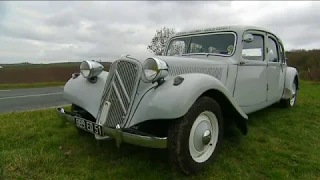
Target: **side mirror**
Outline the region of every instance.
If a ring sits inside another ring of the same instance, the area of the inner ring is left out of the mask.
[[[243,41],[248,42],[252,42],[254,40],[254,36],[251,34],[245,34],[243,37]]]

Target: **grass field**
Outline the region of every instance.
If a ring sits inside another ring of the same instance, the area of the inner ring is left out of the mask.
[[[79,67],[81,63],[81,61],[77,62],[63,62],[59,63],[41,64],[36,64],[26,63],[8,64],[0,64],[4,69],[19,69],[24,68],[22,69],[29,68],[39,68],[56,67],[63,67],[74,66]],[[109,66],[110,62],[98,62],[105,66]]]
[[[0,84],[0,90],[3,89],[8,89],[25,88],[30,88],[43,87],[60,86],[64,86],[66,82],[49,82],[47,83],[28,83],[12,84]]]
[[[102,142],[99,147],[92,136],[79,136],[74,127],[70,126],[60,127],[60,122],[52,109],[23,112],[0,114],[1,123],[0,144],[0,179],[22,179],[149,179],[215,179],[250,179],[254,180],[269,179],[302,179],[311,180],[320,179],[320,83],[302,82],[298,96],[297,105],[290,109],[283,109],[276,107],[271,107],[253,114],[249,116],[249,132],[247,136],[243,136],[236,128],[229,129],[225,139],[223,147],[215,163],[198,175],[187,178],[181,174],[172,172],[168,163],[166,150],[149,149],[125,144],[118,150],[113,140]]]
[[[4,67],[0,69],[0,89],[19,88],[40,87],[44,87],[65,84],[71,77],[72,73],[79,72],[79,68],[80,62],[75,62],[73,63],[65,63],[43,64],[13,64],[1,65]],[[109,62],[100,62],[104,66],[104,70],[108,71],[111,63]]]
[[[75,66],[79,66],[80,64],[80,62],[69,62],[67,63],[59,63],[43,64],[37,64],[25,63],[9,64],[0,64],[0,67],[1,65],[4,69],[8,69],[23,68],[35,68],[52,67],[58,67]]]

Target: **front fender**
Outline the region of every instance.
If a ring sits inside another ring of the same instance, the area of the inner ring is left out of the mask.
[[[105,86],[106,80],[108,76],[108,72],[104,71],[97,77],[97,81],[96,83],[92,83],[90,82],[80,74],[77,78],[73,79],[71,77],[64,87],[64,93],[63,95],[65,99],[71,103],[75,104],[79,106],[89,112],[92,116],[96,118],[99,110],[101,98],[102,97]]]
[[[173,85],[174,78],[169,79],[164,83],[160,86],[156,88],[152,88],[144,95],[139,104],[135,110],[131,119],[128,124],[129,127],[148,120],[161,119],[173,119],[181,117],[185,114],[196,100],[205,92],[209,90],[217,90],[223,93],[225,96],[237,111],[243,118],[247,119],[247,116],[240,108],[236,103],[227,89],[219,80],[212,76],[204,74],[188,74],[178,75],[184,78],[184,81],[180,85],[176,86]]]
[[[297,83],[297,89],[299,89],[299,85],[298,82],[299,78],[297,69],[293,67],[287,67],[285,78],[284,93],[283,91],[282,99],[288,99],[292,97],[292,85],[296,77]]]

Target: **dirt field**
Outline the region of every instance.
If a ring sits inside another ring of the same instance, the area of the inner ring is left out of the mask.
[[[79,67],[80,63],[65,64],[61,64],[43,65],[19,65],[21,66],[13,65],[3,66],[0,70],[0,84],[10,84],[31,83],[55,82],[64,82],[68,80],[71,76],[71,74],[75,72],[79,72]],[[104,64],[105,70],[109,70],[110,63],[105,62],[101,64]]]

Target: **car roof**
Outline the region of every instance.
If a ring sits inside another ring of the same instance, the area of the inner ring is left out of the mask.
[[[275,36],[279,41],[280,39],[276,34],[269,30],[262,27],[247,25],[231,25],[229,26],[218,26],[209,28],[195,29],[187,30],[175,33],[170,38],[176,37],[179,36],[189,35],[203,33],[217,32],[226,31],[233,31],[237,33],[237,34],[241,34],[247,30],[253,30],[262,31],[270,33]]]

